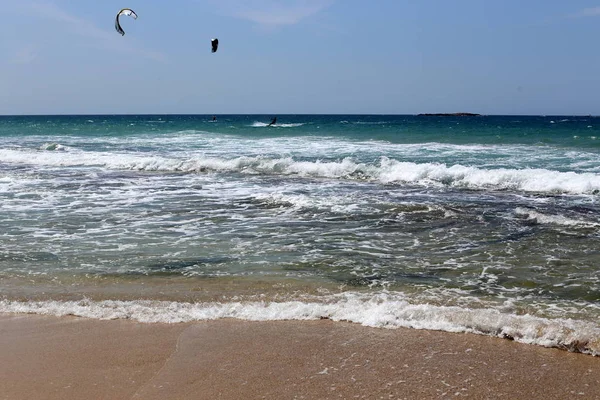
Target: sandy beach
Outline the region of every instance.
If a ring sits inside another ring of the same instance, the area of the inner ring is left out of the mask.
[[[326,320],[317,321],[251,322],[235,320],[221,320],[181,324],[145,324],[122,320],[103,321],[73,317],[56,317],[0,314],[0,399],[331,399],[338,398],[393,399],[424,399],[465,397],[477,399],[568,399],[600,399],[600,358],[483,336],[408,329],[377,329]]]

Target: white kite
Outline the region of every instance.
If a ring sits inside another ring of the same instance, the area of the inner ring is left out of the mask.
[[[125,9],[120,10],[116,17],[115,22],[115,28],[119,34],[120,33],[123,36],[125,33],[120,24],[119,19],[121,15],[129,16],[135,19],[137,19],[137,14],[132,10],[128,8],[123,8]]]

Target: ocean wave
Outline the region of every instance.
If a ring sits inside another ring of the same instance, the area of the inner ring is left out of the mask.
[[[129,319],[145,323],[177,323],[230,318],[253,321],[306,320],[330,319],[334,321],[346,321],[377,328],[408,328],[472,333],[510,339],[523,343],[564,349],[596,356],[600,355],[600,327],[588,322],[565,319],[549,319],[528,315],[513,315],[490,309],[471,309],[452,306],[437,306],[425,304],[411,304],[401,297],[388,294],[369,296],[347,293],[342,295],[332,296],[323,301],[252,302],[202,303],[187,303],[144,300],[134,301],[118,301],[114,300],[96,301],[87,300],[75,301],[51,301],[25,302],[4,300],[0,301],[0,313],[24,313],[59,316],[70,315],[98,319]]]
[[[46,143],[41,146],[40,145],[40,150],[51,151],[65,151],[69,149],[67,146],[62,145],[58,143]]]
[[[236,172],[248,174],[293,175],[304,177],[359,180],[371,181],[386,184],[406,184],[437,187],[448,187],[471,190],[508,190],[539,193],[596,194],[600,193],[600,174],[590,173],[563,172],[544,169],[510,169],[506,168],[490,169],[457,164],[449,166],[441,163],[420,163],[399,161],[383,157],[376,163],[360,163],[349,157],[334,161],[298,161],[291,157],[274,158],[263,156],[244,156],[232,158],[197,156],[192,155],[186,159],[127,154],[71,151],[64,152],[0,150],[0,158],[4,162],[56,166],[93,166],[106,168],[145,171],[178,172]]]

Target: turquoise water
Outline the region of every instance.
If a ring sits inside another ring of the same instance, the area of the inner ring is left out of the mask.
[[[443,117],[368,115],[279,115],[276,126],[266,126],[273,116],[244,115],[192,116],[159,115],[95,116],[36,116],[0,117],[0,311],[80,315],[95,318],[131,318],[149,322],[172,322],[228,317],[251,319],[311,319],[323,317],[391,328],[398,326],[481,333],[594,354],[600,353],[600,208],[598,202],[600,190],[600,118],[503,116]]]

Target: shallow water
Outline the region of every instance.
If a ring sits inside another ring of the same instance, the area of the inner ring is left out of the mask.
[[[313,116],[278,116],[278,126],[267,127],[270,116],[219,116],[214,124],[208,116],[94,116],[0,117],[0,310],[8,312],[67,313],[97,318],[133,318],[146,321],[176,322],[213,316],[252,319],[340,318],[372,326],[403,326],[484,333],[595,354],[600,353],[600,204],[600,146],[596,138],[600,119],[589,117],[523,117]]]

